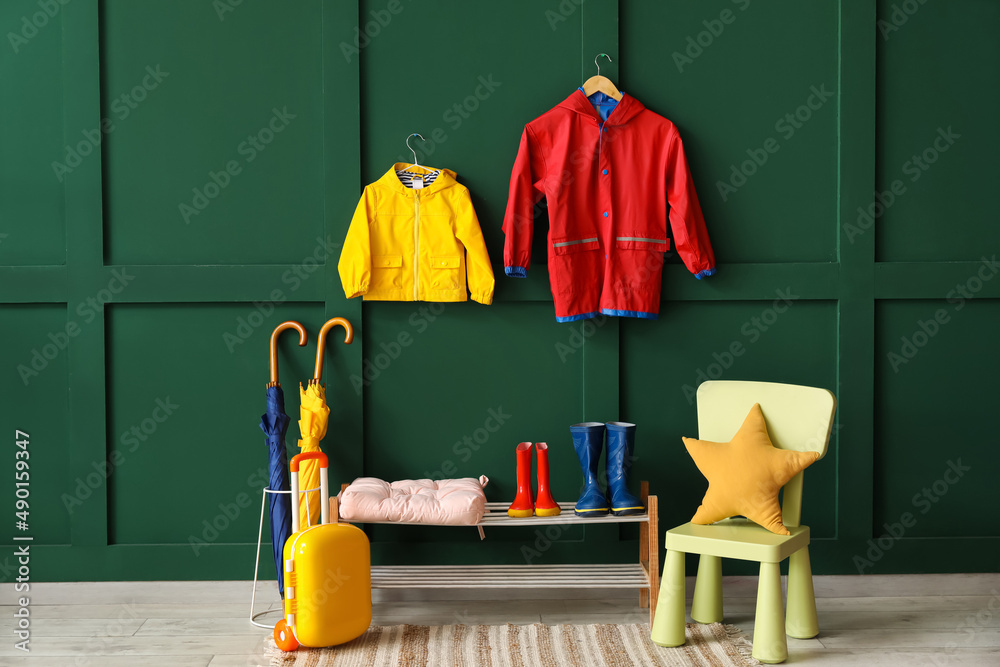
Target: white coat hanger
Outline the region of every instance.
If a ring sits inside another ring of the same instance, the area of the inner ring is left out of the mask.
[[[623,95],[611,80],[606,77],[600,75],[600,67],[597,60],[602,56],[607,57],[610,62],[614,62],[607,53],[600,53],[595,57],[594,61],[597,68],[598,74],[588,79],[582,86],[585,96],[589,97],[597,92],[601,92],[618,101],[621,101]]]
[[[437,170],[421,165],[418,162],[416,153],[409,143],[410,138],[417,137],[424,142],[426,140],[418,133],[413,133],[406,138],[406,144],[413,155],[414,163],[401,169],[396,170],[397,173],[410,170],[414,168],[422,169],[430,173],[436,172]]]

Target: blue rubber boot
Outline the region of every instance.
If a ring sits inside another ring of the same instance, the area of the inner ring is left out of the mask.
[[[609,510],[607,499],[598,482],[598,468],[604,439],[605,425],[597,422],[584,422],[570,427],[574,448],[579,459],[584,476],[584,487],[575,507],[574,513],[581,516],[590,516],[607,514]]]
[[[645,508],[640,499],[630,493],[628,489],[628,478],[634,450],[635,432],[635,424],[620,422],[606,422],[608,444],[606,469],[611,508],[611,513],[616,516],[624,516],[645,513]]]

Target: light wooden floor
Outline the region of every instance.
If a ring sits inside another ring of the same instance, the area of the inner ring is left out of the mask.
[[[165,582],[157,583],[33,583],[31,593],[31,653],[27,656],[13,647],[13,605],[0,606],[0,665],[132,667],[147,665],[183,667],[226,667],[259,665],[267,632],[248,623],[250,582]],[[821,635],[809,641],[789,639],[789,664],[833,665],[979,666],[1000,665],[1000,574],[972,575],[835,576],[815,577]],[[638,608],[637,595],[615,592],[615,597],[596,599],[582,591],[375,591],[374,618],[376,624],[535,623],[647,623],[647,612]],[[756,578],[726,578],[725,620],[752,634]],[[277,606],[277,592],[274,583],[258,584],[258,611]],[[0,585],[4,603],[15,599],[12,583]]]

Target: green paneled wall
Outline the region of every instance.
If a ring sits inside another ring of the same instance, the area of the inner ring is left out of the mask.
[[[266,347],[272,326],[293,317],[315,332],[325,322],[321,305],[287,301],[268,314],[241,303],[157,304],[123,304],[107,308],[108,364],[108,392],[116,397],[108,409],[109,455],[119,462],[120,473],[108,477],[110,544],[189,544],[190,536],[203,537],[205,518],[211,524],[216,514],[225,514],[243,493],[253,495],[255,500],[250,509],[231,521],[223,542],[255,542],[259,516],[260,480],[267,475],[267,460],[253,455],[255,447],[240,450],[237,443],[254,443],[260,430],[252,416],[236,422],[226,416],[247,411],[249,405],[262,412],[260,383],[230,381],[226,378],[251,377],[260,367],[254,348]],[[297,415],[299,403],[295,379],[312,376],[313,359],[298,350],[294,334],[281,341],[287,354],[281,367],[288,413]],[[267,324],[256,328],[241,344],[235,341],[262,318]],[[178,371],[182,368],[199,368],[197,377]],[[205,506],[213,508],[212,517],[203,516]],[[331,363],[327,371],[332,373],[339,364]]]
[[[879,137],[877,191],[889,193],[897,180],[898,200],[887,207],[876,230],[878,260],[899,262],[975,260],[1000,248],[1000,230],[983,194],[994,190],[1000,171],[994,152],[1000,140],[1000,127],[996,124],[1000,103],[994,89],[1000,74],[1000,40],[996,40],[996,28],[1000,20],[1000,4],[984,0],[955,3],[928,3],[896,30],[891,2],[879,2],[880,15],[888,18],[880,29],[879,50],[877,129]]]
[[[995,378],[1000,369],[993,336],[983,334],[996,328],[1000,313],[996,300],[964,303],[922,299],[905,301],[887,300],[878,304],[877,331],[879,393],[875,467],[878,484],[875,518],[877,525],[895,522],[907,511],[921,519],[912,529],[912,537],[933,538],[991,537],[1000,534],[1000,515],[982,510],[996,502],[995,480],[1000,479],[1000,465],[993,428],[997,407],[997,392],[973,390],[988,378]],[[888,400],[889,396],[906,396],[906,401]]]
[[[33,442],[46,444],[45,450],[29,452],[31,490],[41,502],[34,516],[35,542],[47,545],[69,544],[72,516],[57,499],[64,493],[75,494],[72,473],[68,460],[70,451],[67,400],[68,368],[65,342],[69,338],[64,328],[67,316],[65,306],[53,304],[7,305],[0,307],[4,325],[0,333],[3,349],[16,352],[17,373],[10,365],[8,376],[0,387],[0,402],[15,409],[3,413],[10,444],[10,474],[5,475],[0,487],[11,508],[10,525],[15,525],[15,430],[20,429],[28,432]]]
[[[323,228],[323,81],[321,1],[314,0],[275,15],[273,6],[252,3],[220,21],[210,3],[160,1],[156,2],[107,2],[102,5],[101,113],[117,126],[107,137],[103,178],[106,261],[117,264],[292,264],[309,255]]]
[[[57,15],[40,31],[25,27],[22,21],[39,9],[33,0],[17,0],[0,4],[0,24],[16,35],[0,51],[4,102],[0,107],[0,145],[3,157],[0,168],[0,218],[3,222],[0,240],[0,265],[12,266],[57,265],[65,262],[65,198],[61,183],[50,165],[51,161],[65,161],[62,137],[63,78],[60,36],[62,17]],[[32,35],[31,41],[22,37],[22,33]]]
[[[711,221],[713,249],[732,263],[836,262],[837,131],[838,9],[836,2],[804,3],[790,1],[751,3],[746,1],[698,3],[648,0],[621,3],[621,89],[676,123],[690,158],[706,219]],[[796,109],[811,102],[813,106],[795,118]]]
[[[996,179],[1000,9],[984,0],[947,3],[609,0],[483,2],[389,0],[228,3],[185,1],[75,0],[42,21],[33,0],[17,0],[0,7],[6,42],[0,54],[0,261],[0,339],[5,379],[0,385],[0,420],[12,466],[15,429],[30,433],[32,572],[33,580],[242,579],[250,577],[266,451],[257,423],[263,410],[269,333],[283,319],[299,319],[313,335],[306,349],[282,337],[279,358],[289,414],[298,414],[297,382],[312,375],[316,331],[328,317],[345,316],[358,330],[350,347],[334,332],[325,355],[331,426],[325,444],[337,483],[365,474],[389,479],[488,475],[491,500],[513,497],[515,444],[523,439],[550,443],[555,495],[572,501],[581,482],[567,427],[576,421],[624,419],[638,423],[635,475],[660,495],[663,527],[688,520],[706,486],[679,441],[697,425],[691,393],[704,378],[753,379],[823,386],[836,392],[840,403],[829,455],[806,474],[805,518],[813,528],[816,573],[996,571],[999,524],[984,508],[995,502],[996,330],[1000,241],[989,194]],[[669,256],[660,319],[555,323],[541,244],[527,281],[502,277],[503,219],[509,174],[523,125],[559,102],[590,74],[598,51],[613,56],[601,71],[680,128],[719,262],[719,275],[697,282]],[[335,267],[360,189],[409,155],[403,140],[415,131],[421,163],[453,169],[470,189],[498,278],[494,305],[347,302]],[[472,530],[369,526],[376,563],[627,561],[635,557],[635,527],[575,527],[552,538],[528,529],[494,530],[483,543]],[[889,548],[870,545],[908,512],[916,520]],[[11,527],[0,551],[0,582],[13,578]],[[0,494],[13,507],[13,475],[2,475]],[[288,451],[297,451],[294,421]]]

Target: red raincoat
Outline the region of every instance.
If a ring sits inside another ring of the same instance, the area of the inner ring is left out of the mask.
[[[547,200],[550,225],[548,243],[549,276],[558,322],[590,318],[600,314],[657,319],[664,252],[670,249],[666,226],[669,217],[675,250],[689,270],[699,279],[716,273],[714,256],[676,126],[626,94],[617,103],[600,92],[588,99],[580,88],[559,105],[526,125],[511,177],[508,203],[503,224],[505,235],[504,263],[507,276],[524,277],[530,265],[534,205],[544,196]]]

